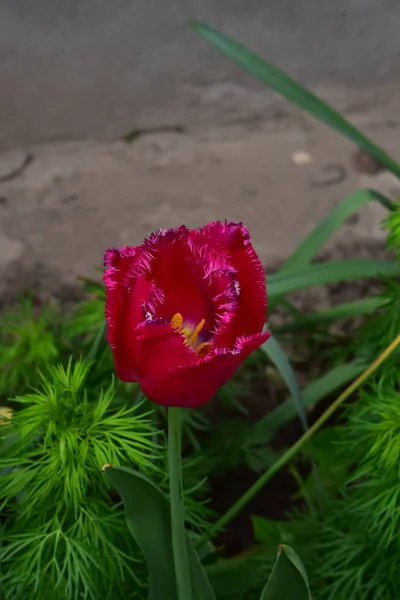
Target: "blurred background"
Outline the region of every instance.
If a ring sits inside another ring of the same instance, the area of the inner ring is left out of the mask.
[[[78,275],[89,275],[102,261],[103,249],[111,245],[137,244],[155,228],[184,224],[195,227],[214,219],[243,220],[252,231],[255,245],[267,268],[274,268],[333,206],[357,187],[373,187],[394,198],[399,193],[398,180],[364,157],[354,146],[265,88],[199,38],[187,22],[196,18],[231,35],[320,95],[399,160],[400,58],[400,4],[395,0],[218,0],[176,0],[167,3],[156,0],[0,0],[0,269],[2,274],[0,292],[24,282],[38,282],[48,290],[72,283]],[[345,226],[333,240],[328,252],[372,254],[383,239],[379,224],[384,210],[374,203]]]

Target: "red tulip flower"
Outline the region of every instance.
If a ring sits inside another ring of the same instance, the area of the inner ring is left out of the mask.
[[[136,247],[129,246],[107,250],[105,254],[105,267],[107,337],[113,352],[116,371],[119,378],[127,382],[139,382],[145,395],[154,402],[164,406],[194,407],[207,402],[214,394],[234,373],[245,358],[267,340],[270,334],[262,331],[265,321],[267,303],[264,272],[260,261],[251,244],[249,232],[242,224],[214,222],[193,231],[183,226],[176,229],[161,230]]]

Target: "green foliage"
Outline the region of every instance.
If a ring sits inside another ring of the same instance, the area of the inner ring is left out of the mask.
[[[396,337],[400,330],[400,285],[398,280],[388,280],[382,285],[381,302],[379,309],[361,326],[355,340],[354,345],[356,351],[365,362],[370,362],[376,358]],[[400,351],[397,349],[389,358],[385,363],[384,367],[380,369],[380,374],[382,378],[392,378],[396,376],[395,367],[399,359]]]
[[[278,454],[255,435],[256,425],[238,417],[222,419],[217,428],[213,428],[208,436],[201,452],[202,462],[205,472],[211,472],[216,477],[223,476],[237,468],[245,466],[258,473],[272,464]]]
[[[331,394],[337,391],[361,374],[365,367],[364,363],[358,361],[351,363],[341,365],[333,368],[325,374],[315,380],[311,381],[302,391],[303,401],[306,408],[311,408]],[[286,425],[297,416],[296,406],[292,398],[291,397],[279,404],[276,408],[270,411],[255,424],[253,431],[253,437],[261,443],[272,439],[275,432],[282,427]]]
[[[145,591],[141,592],[142,583],[145,579],[145,570],[139,553],[134,544],[126,540],[126,529],[122,511],[111,508],[108,504],[88,500],[81,506],[78,520],[74,524],[69,514],[61,519],[56,516],[49,518],[50,506],[46,516],[40,519],[40,515],[35,515],[33,521],[21,521],[8,530],[6,525],[3,535],[3,544],[0,555],[3,569],[1,582],[2,598],[20,598],[35,599],[39,597],[50,600],[57,598],[68,600],[74,598],[98,598],[100,594],[105,598],[114,598],[116,593],[121,598],[145,598]]]
[[[271,298],[278,297],[299,290],[319,285],[323,285],[343,281],[352,281],[356,279],[387,278],[392,277],[396,277],[400,275],[400,268],[399,264],[386,260],[364,259],[349,259],[345,260],[330,261],[326,263],[319,263],[295,270],[279,272],[269,276],[269,286],[268,293]]]
[[[207,468],[209,466],[201,455],[197,456],[190,454],[182,458],[183,483],[184,487],[183,493],[185,498],[185,519],[194,533],[198,534],[202,534],[209,528],[209,521],[215,517],[215,512],[207,506],[210,491]],[[164,435],[162,445],[164,450],[162,461],[152,479],[160,488],[167,497],[169,493],[167,443]]]
[[[87,279],[84,279],[85,284],[84,288],[85,296],[78,304],[72,316],[66,324],[66,329],[69,335],[72,339],[79,338],[84,346],[88,344],[92,343],[98,331],[100,325],[104,318],[105,294],[104,286],[100,282]]]
[[[22,404],[23,408],[17,412],[8,427],[9,431],[7,450],[7,458],[3,463],[5,467],[20,468],[3,482],[3,490],[7,496],[14,496],[25,489],[27,509],[50,495],[62,511],[64,503],[78,510],[80,504],[91,489],[95,478],[99,476],[99,469],[107,462],[119,463],[128,460],[142,467],[150,467],[150,452],[152,448],[151,423],[147,418],[135,416],[135,409],[122,409],[111,413],[114,390],[112,384],[105,392],[99,390],[98,402],[94,403],[89,402],[85,391],[81,389],[89,365],[82,360],[64,369],[61,365],[49,368],[49,378],[42,375],[42,388],[35,393],[15,398],[15,402]],[[40,456],[35,442],[38,438],[43,445],[44,453]]]
[[[345,223],[347,219],[365,205],[371,202],[377,202],[390,211],[394,210],[394,203],[390,200],[375,190],[364,189],[360,189],[348,196],[332,209],[326,217],[321,221],[316,226],[297,247],[290,257],[286,260],[280,270],[286,271],[301,267],[311,263],[317,256],[322,248],[341,225]]]
[[[81,359],[75,364],[71,360],[66,368],[61,365],[50,367],[47,375],[41,375],[41,386],[35,392],[13,399],[20,407],[9,422],[1,427],[0,463],[2,468],[0,476],[5,523],[0,559],[3,566],[1,586],[4,599],[17,597],[53,599],[92,598],[130,597],[128,591],[140,590],[134,561],[139,561],[138,572],[145,582],[140,554],[133,543],[125,536],[123,513],[111,496],[101,471],[102,465],[111,462],[132,465],[143,470],[153,470],[157,450],[152,441],[155,431],[150,419],[135,408],[115,408],[113,383],[104,391],[99,388],[97,401],[88,401],[86,390],[82,389],[90,364]]]
[[[131,533],[142,549],[145,556],[149,570],[150,583],[148,600],[157,600],[161,598],[168,600],[175,600],[179,597],[175,575],[171,534],[171,521],[170,508],[167,498],[157,486],[148,479],[129,469],[119,467],[106,469],[106,474],[112,484],[123,498],[128,526]],[[192,586],[193,600],[215,600],[214,594],[190,538],[187,533],[187,543],[188,561]]]
[[[59,353],[56,343],[56,337],[60,327],[57,308],[46,304],[42,309],[38,309],[30,297],[22,297],[17,307],[5,311],[0,318],[0,395],[11,397],[17,392],[22,393],[31,385],[36,376],[37,368],[55,362]]]
[[[388,216],[383,225],[383,229],[388,229],[389,231],[387,238],[387,244],[389,248],[395,252],[400,257],[400,202],[396,202],[394,209]]]
[[[304,502],[303,508],[292,513],[288,521],[271,525],[259,518],[255,530],[257,538],[267,550],[279,540],[285,539],[295,546],[302,557],[318,600],[389,600],[397,597],[400,586],[398,536],[400,524],[400,478],[398,464],[400,449],[400,426],[398,395],[400,380],[398,372],[399,350],[381,366],[373,381],[361,388],[356,402],[349,404],[345,413],[345,420],[334,428],[323,431],[308,444],[303,455],[313,458],[317,465],[323,493],[319,493],[311,476],[300,482],[299,492]],[[383,288],[381,309],[360,328],[356,344],[360,353],[369,361],[376,357],[400,332],[399,314],[400,282],[391,280]]]
[[[311,600],[307,575],[301,562],[295,551],[290,546],[282,545],[278,549],[278,555],[272,572],[261,596],[260,600],[278,600],[281,598],[288,600]]]
[[[29,298],[22,298],[19,307],[1,314],[3,342],[0,354],[6,366],[11,356],[20,358],[13,362],[14,369],[0,371],[0,384],[7,395],[3,403],[14,408],[14,416],[8,424],[2,415],[0,451],[0,519],[2,539],[0,561],[3,567],[0,582],[1,595],[7,600],[15,597],[69,600],[73,598],[146,598],[147,571],[140,551],[127,533],[123,513],[100,471],[104,463],[132,465],[144,472],[152,472],[152,478],[167,490],[168,482],[163,468],[165,439],[158,427],[163,423],[162,409],[143,398],[136,385],[113,380],[114,369],[111,351],[106,347],[93,365],[79,357],[92,355],[104,317],[104,293],[101,284],[86,282],[87,295],[72,313],[63,315],[58,305],[37,306]],[[185,500],[188,522],[194,531],[203,532],[213,513],[204,502],[208,496],[204,468],[198,468],[199,460],[190,456],[184,459],[185,481]],[[209,427],[208,418],[187,410],[188,430]]]
[[[275,337],[271,335],[271,336],[263,345],[264,350],[281,375],[287,386],[290,392],[303,428],[306,432],[308,428],[307,417],[304,404],[304,399],[298,383],[296,375],[287,355]]]

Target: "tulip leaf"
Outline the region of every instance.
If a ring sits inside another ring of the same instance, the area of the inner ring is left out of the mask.
[[[274,364],[285,382],[291,394],[302,425],[305,432],[308,429],[307,418],[302,396],[295,373],[285,352],[275,337],[272,335],[261,347]]]
[[[290,546],[282,545],[278,549],[278,555],[273,570],[267,583],[262,593],[260,600],[311,600],[311,595],[305,570],[296,552]]]
[[[253,598],[257,596],[265,584],[266,575],[269,571],[267,565],[270,558],[270,552],[266,558],[264,549],[256,550],[252,549],[231,558],[223,558],[206,567],[206,570],[218,600],[243,600],[243,598]]]
[[[304,408],[310,407],[314,405],[347,384],[361,374],[366,367],[366,365],[360,362],[351,362],[351,363],[340,365],[332,369],[326,374],[308,384],[302,391],[302,397]],[[266,415],[257,422],[254,427],[254,439],[264,443],[270,439],[275,432],[296,417],[296,408],[291,398],[289,398]]]
[[[400,167],[383,149],[378,146],[330,106],[304,87],[291,78],[279,69],[263,59],[243,45],[223,33],[197,21],[191,23],[194,30],[208,42],[260,81],[271,88],[291,102],[309,113],[343,135],[373,156],[391,172],[400,177]]]
[[[362,189],[355,192],[347,197],[330,211],[329,213],[310,233],[297,247],[293,253],[280,268],[279,272],[294,270],[309,265],[329,239],[342,224],[355,212],[371,201],[377,201],[388,210],[393,210],[394,206],[393,202],[377,191],[366,189]],[[269,309],[270,313],[273,311],[276,305],[281,299],[276,297],[270,302]]]
[[[269,298],[281,296],[296,291],[319,285],[351,280],[369,278],[398,277],[400,274],[400,265],[391,261],[368,259],[360,259],[350,260],[346,260],[330,261],[325,263],[319,263],[296,269],[272,274],[267,277],[268,294]]]
[[[148,600],[174,600],[178,599],[172,548],[170,508],[168,499],[156,485],[143,475],[128,468],[106,465],[105,472],[110,482],[120,495],[124,503],[128,528],[141,549],[146,560],[149,573],[149,591]],[[192,587],[192,600],[215,600],[215,596],[198,556],[195,551],[189,537],[187,535],[187,546]]]
[[[371,296],[363,299],[345,303],[306,315],[297,316],[293,321],[274,328],[274,332],[277,334],[289,333],[301,329],[322,323],[327,323],[342,319],[347,319],[369,314],[382,307],[382,298],[378,296]]]
[[[351,215],[370,202],[376,201],[389,210],[393,210],[394,204],[393,202],[375,190],[357,190],[333,208],[330,212],[311,232],[297,247],[293,253],[285,262],[280,269],[280,272],[299,268],[311,263],[321,249],[335,232]]]
[[[377,201],[388,210],[393,210],[395,204],[383,195],[375,190],[364,189],[359,190],[348,196],[338,205],[333,208],[330,212],[311,232],[297,247],[293,253],[280,268],[278,272],[293,270],[304,267],[311,263],[325,244],[338,228],[355,212],[371,201]],[[269,303],[269,310],[271,314],[275,307],[283,299],[276,297]]]

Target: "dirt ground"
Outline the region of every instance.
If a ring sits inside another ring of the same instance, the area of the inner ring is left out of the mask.
[[[73,295],[77,276],[96,276],[95,268],[101,266],[104,249],[122,244],[136,244],[155,229],[183,224],[193,228],[215,219],[242,220],[252,232],[254,244],[269,272],[273,270],[332,207],[357,188],[373,187],[394,198],[400,195],[400,183],[388,172],[374,173],[370,165],[353,161],[354,146],[327,127],[294,110],[288,113],[280,111],[269,121],[252,121],[218,129],[185,131],[145,131],[128,143],[123,140],[112,143],[84,142],[43,145],[0,153],[0,302],[4,303],[20,289],[32,286],[42,295]],[[379,225],[386,211],[379,205],[371,204],[349,220],[328,246],[329,255],[367,255],[379,253],[385,236]],[[350,119],[400,161],[398,115],[383,114],[376,110],[348,115]]]

